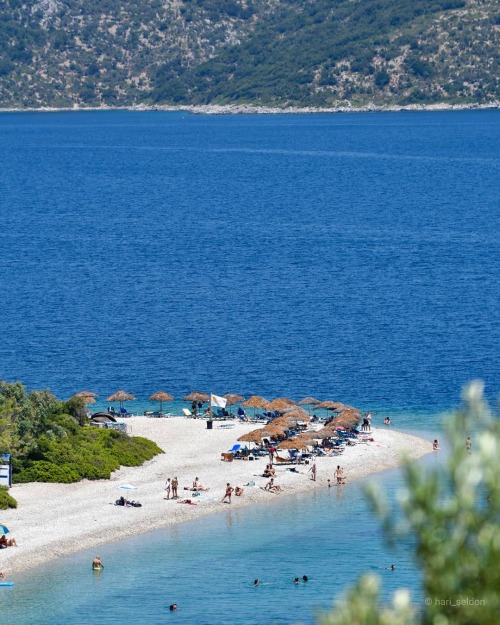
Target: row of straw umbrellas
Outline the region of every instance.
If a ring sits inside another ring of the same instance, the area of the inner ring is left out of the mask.
[[[339,426],[349,429],[357,425],[362,415],[358,409],[340,402],[318,400],[313,397],[306,397],[298,402],[285,397],[280,397],[270,401],[261,396],[253,395],[247,399],[238,394],[230,393],[223,396],[227,401],[227,406],[238,404],[245,408],[260,409],[278,413],[280,415],[264,426],[241,436],[237,441],[260,444],[265,437],[273,437],[284,438],[286,431],[296,427],[299,422],[310,423],[311,419],[309,413],[302,407],[304,406],[327,410],[339,415],[318,431],[307,431],[293,438],[284,440],[279,444],[279,448],[305,448],[319,440],[328,439],[334,437]],[[135,396],[121,389],[107,398],[107,402],[119,402],[120,408],[125,401],[135,400]],[[183,400],[189,402],[206,403],[210,401],[210,395],[196,391],[185,396]],[[159,391],[150,396],[149,400],[160,402],[160,412],[164,403],[173,401],[174,397],[170,394],[163,391]],[[81,397],[87,403],[95,403],[95,399],[98,395],[90,391],[81,391],[75,395]]]
[[[246,399],[242,396],[234,393],[229,393],[223,396],[226,400],[226,406],[232,406],[238,404],[245,408],[261,409],[282,414],[287,413],[295,413],[288,416],[302,419],[309,415],[301,406],[313,407],[319,409],[341,413],[348,411],[359,413],[357,409],[339,402],[318,400],[313,397],[306,397],[298,402],[285,397],[281,397],[270,401],[261,396],[253,395]],[[124,401],[132,401],[136,399],[134,395],[123,390],[120,390],[106,398],[108,402],[117,402],[122,406]],[[205,403],[210,402],[210,395],[197,391],[195,391],[183,397],[183,401],[190,402]],[[164,391],[158,391],[149,397],[149,399],[160,403],[160,411],[164,404],[175,400],[172,395]],[[88,404],[95,403],[98,394],[86,390],[76,393],[75,397],[80,397]]]

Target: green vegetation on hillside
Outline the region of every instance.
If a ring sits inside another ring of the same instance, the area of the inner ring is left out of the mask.
[[[377,104],[397,104],[442,102],[486,102],[500,97],[498,78],[498,29],[500,14],[495,0],[297,0],[180,0],[174,4],[157,0],[47,0],[6,0],[0,7],[0,106],[113,106],[137,104],[183,104],[240,103],[334,107],[348,100],[355,106],[373,102]]]
[[[86,424],[85,407],[82,398],[73,398],[67,402],[59,401],[47,391],[33,391],[27,394],[22,384],[0,382],[0,452],[12,454],[13,478],[16,483],[34,481],[71,483],[84,479],[107,479],[113,471],[121,466],[138,466],[163,451],[154,443],[141,437],[132,437],[117,431],[91,427]],[[0,508],[5,497],[0,492]]]
[[[447,431],[451,450],[443,465],[428,471],[416,464],[406,467],[406,489],[399,499],[404,521],[397,525],[395,511],[389,509],[380,494],[373,490],[370,497],[375,510],[382,517],[389,542],[395,543],[402,535],[411,537],[416,560],[423,572],[424,602],[412,606],[408,590],[403,588],[394,594],[391,606],[380,606],[380,578],[372,575],[364,577],[335,607],[333,611],[319,620],[320,625],[489,625],[497,622],[500,611],[500,496],[500,415],[491,415],[482,398],[482,384],[476,381],[463,393],[468,405],[448,423]],[[472,431],[479,432],[474,436],[471,454],[466,450],[465,441]],[[389,574],[397,575],[397,569]]]

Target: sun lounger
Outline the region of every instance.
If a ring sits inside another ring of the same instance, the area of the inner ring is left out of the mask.
[[[182,413],[183,411],[184,416],[188,417],[192,417],[193,416],[192,412],[188,409],[186,408],[182,408]]]
[[[230,423],[223,423],[218,426],[220,428],[226,428],[224,429],[231,428],[232,428],[236,425],[232,422],[228,422]]]

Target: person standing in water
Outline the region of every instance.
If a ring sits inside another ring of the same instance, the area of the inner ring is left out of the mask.
[[[466,445],[466,450],[470,453],[471,453],[472,443],[471,439],[469,436],[466,440],[465,447]]]
[[[92,569],[95,570],[100,570],[104,568],[104,566],[101,561],[99,555],[96,555],[92,563]]]

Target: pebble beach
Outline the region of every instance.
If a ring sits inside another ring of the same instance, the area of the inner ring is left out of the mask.
[[[56,484],[34,483],[14,485],[10,492],[18,503],[18,508],[2,511],[2,522],[10,529],[19,546],[0,551],[0,570],[10,574],[37,566],[58,557],[203,516],[222,512],[230,506],[239,508],[267,500],[270,505],[279,505],[279,501],[288,494],[315,489],[326,489],[328,478],[335,485],[334,473],[337,465],[342,465],[347,482],[403,464],[405,459],[415,459],[432,451],[432,442],[384,426],[372,427],[372,441],[348,447],[342,456],[316,458],[317,480],[312,481],[308,465],[298,465],[296,474],[284,466],[277,465],[275,482],[283,488],[283,494],[273,494],[262,489],[268,479],[261,477],[268,460],[267,456],[250,461],[238,460],[231,462],[221,461],[221,454],[228,451],[241,435],[255,429],[255,424],[235,422],[233,427],[226,427],[226,422],[214,422],[214,429],[208,431],[205,421],[178,417],[159,419],[132,416],[127,422],[132,435],[145,437],[155,441],[164,452],[139,467],[124,467],[113,473],[110,480],[84,481],[73,484]],[[196,505],[182,504],[175,500],[165,500],[164,482],[168,478],[179,477],[179,500],[190,499]],[[221,504],[227,482],[245,488],[242,497],[233,496],[231,504]],[[142,503],[140,508],[116,506],[114,502],[123,494]],[[195,477],[210,489],[193,498],[190,488]],[[130,491],[119,490],[119,485],[131,484],[137,488]],[[256,486],[245,486],[253,481]]]

